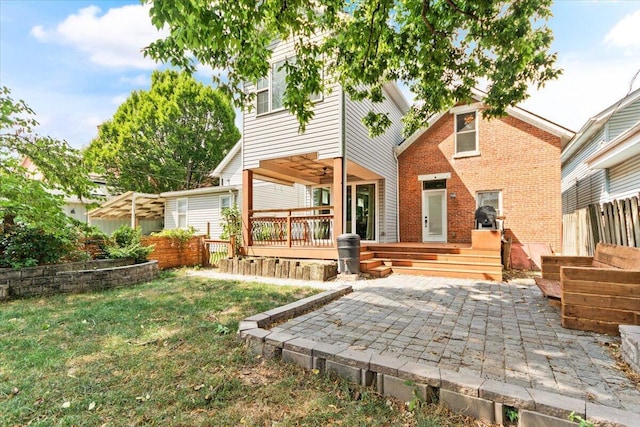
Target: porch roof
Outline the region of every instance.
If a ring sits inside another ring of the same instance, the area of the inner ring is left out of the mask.
[[[98,208],[91,210],[88,214],[89,218],[94,219],[114,219],[129,218],[135,215],[135,218],[144,219],[156,219],[163,218],[164,214],[164,206],[165,198],[155,194],[141,193],[130,191],[118,196],[104,203]]]

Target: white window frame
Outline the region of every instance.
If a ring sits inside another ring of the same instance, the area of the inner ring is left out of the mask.
[[[287,109],[284,106],[274,109],[273,104],[274,84],[273,79],[278,67],[283,67],[286,62],[296,62],[296,57],[294,56],[290,58],[285,58],[281,60],[273,62],[270,67],[269,73],[266,77],[261,79],[256,82],[256,116],[263,116],[268,114],[282,111]],[[260,93],[266,93],[267,101],[267,107],[266,111],[258,112],[258,105],[257,100]],[[323,92],[310,94],[310,101],[314,104],[323,100],[324,98]],[[262,88],[259,88],[260,82],[266,80],[266,86]],[[321,79],[324,80],[324,66],[321,75]],[[285,85],[286,88],[286,71],[284,71]]]
[[[187,229],[188,227],[188,198],[179,198],[176,202],[176,211],[177,215],[176,220],[176,228]],[[185,206],[185,212],[183,213],[180,212],[180,208],[181,202],[184,202]],[[180,220],[181,216],[184,216],[184,226],[183,228],[180,224]]]
[[[458,158],[476,156],[480,155],[479,138],[480,111],[474,106],[470,106],[466,108],[458,108],[451,110],[454,114],[454,121],[453,121],[455,140],[455,145],[454,158]],[[468,134],[475,131],[475,150],[465,151],[460,152],[458,149],[458,134]],[[475,122],[475,126],[473,130],[462,131],[458,132],[457,128],[458,116],[471,114],[472,112],[475,116],[474,120]]]
[[[229,194],[225,195],[220,195],[219,198],[219,209],[221,216],[222,214],[223,209],[232,207],[232,196]],[[223,200],[228,200],[228,206],[223,206]]]
[[[476,209],[480,207],[480,195],[485,194],[493,193],[497,193],[498,195],[498,209],[496,209],[498,217],[503,215],[503,200],[502,191],[500,190],[483,190],[481,191],[477,191],[476,194]]]

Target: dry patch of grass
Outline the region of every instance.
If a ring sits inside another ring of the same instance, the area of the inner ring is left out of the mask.
[[[338,379],[250,355],[234,334],[241,318],[314,294],[315,290],[188,277],[179,272],[144,285],[89,294],[55,296],[50,298],[13,301],[0,305],[0,410],[3,425],[18,426],[103,426],[156,425],[168,426],[298,426],[360,425],[385,426],[445,426],[478,425],[475,421],[452,415],[433,405],[413,405],[410,411],[405,404],[379,396],[371,388],[361,388]]]

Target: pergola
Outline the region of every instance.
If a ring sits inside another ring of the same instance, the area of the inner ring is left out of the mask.
[[[91,210],[88,214],[89,224],[94,219],[114,219],[131,218],[131,228],[136,228],[139,219],[162,219],[164,216],[164,205],[165,199],[156,194],[149,194],[130,191],[118,196],[104,203],[98,208]]]

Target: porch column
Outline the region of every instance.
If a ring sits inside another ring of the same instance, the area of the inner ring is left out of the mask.
[[[344,197],[343,166],[343,158],[334,158],[333,167],[333,194],[334,216],[334,244],[337,248],[337,237],[344,232]]]
[[[246,251],[252,244],[251,232],[250,225],[250,213],[253,209],[253,170],[243,170],[242,193],[242,231],[243,245]]]

